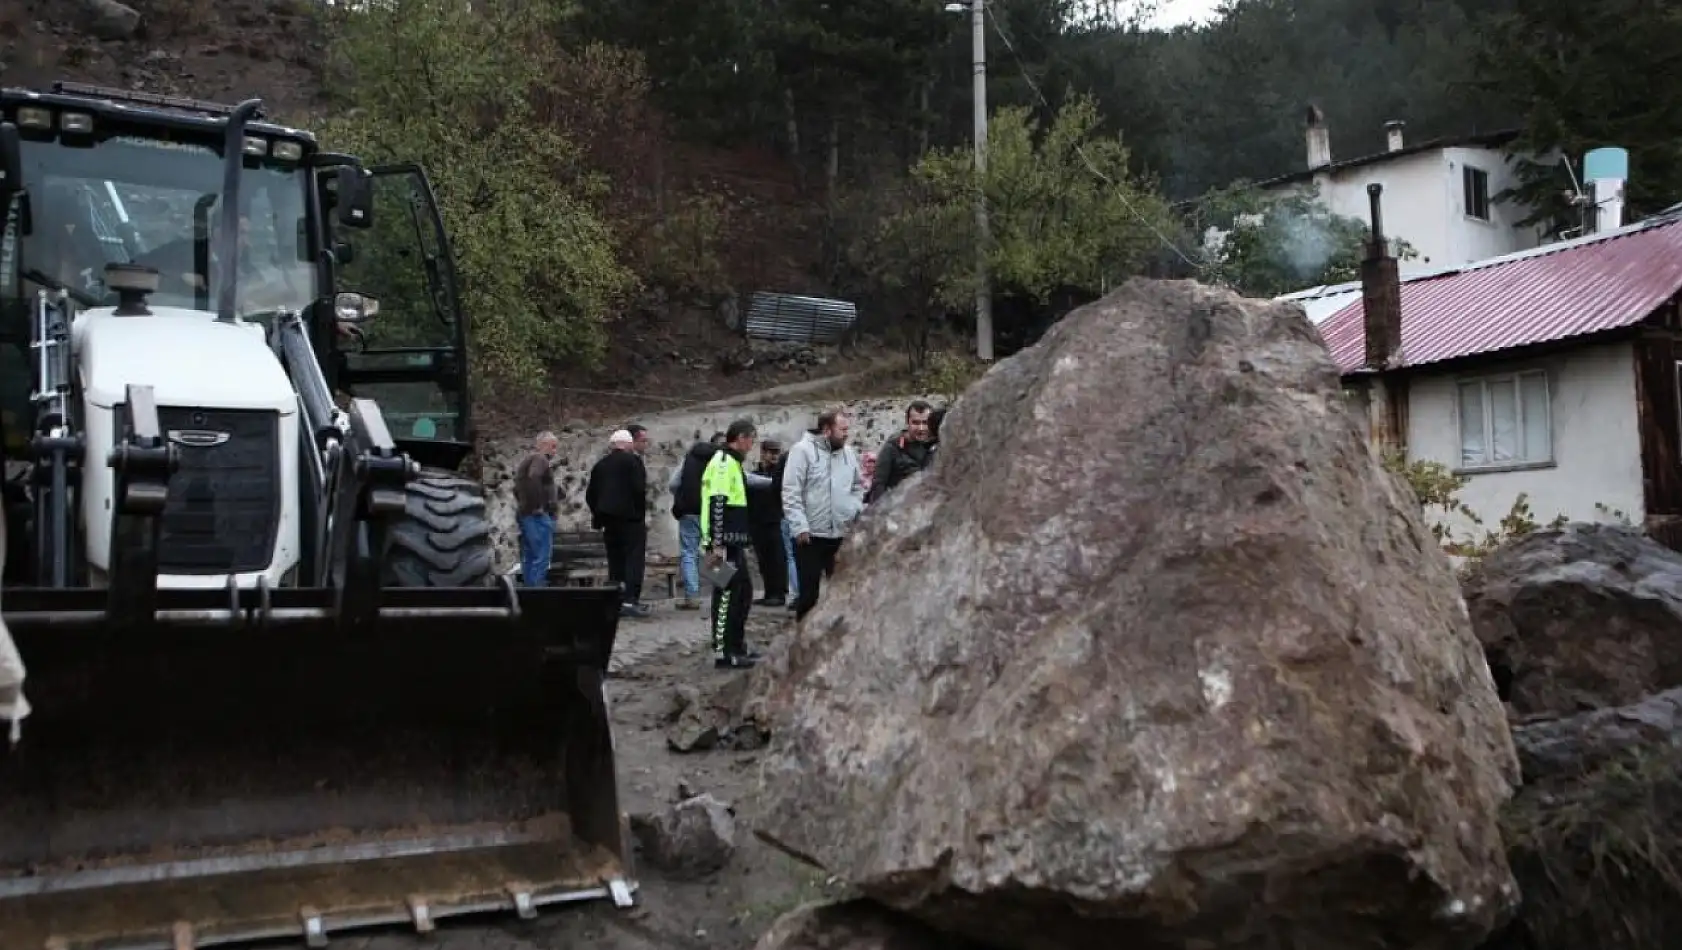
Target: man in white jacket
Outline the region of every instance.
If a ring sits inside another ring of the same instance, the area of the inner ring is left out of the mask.
[[[795,542],[796,571],[798,578],[797,618],[803,618],[818,601],[822,577],[832,573],[838,551],[849,527],[863,510],[865,489],[862,467],[857,452],[847,444],[850,421],[843,411],[836,409],[820,414],[815,427],[789,451],[782,486],[784,515]]]
[[[6,737],[3,741],[15,745],[21,735],[21,722],[31,711],[22,691],[25,675],[23,662],[0,614],[0,734]],[[4,506],[0,506],[0,574],[4,573],[5,564],[6,538]]]

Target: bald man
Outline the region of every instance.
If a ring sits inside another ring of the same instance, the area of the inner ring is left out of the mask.
[[[544,431],[534,441],[534,452],[525,459],[516,470],[515,481],[523,584],[529,587],[547,586],[558,508],[558,495],[552,468],[554,458],[558,451],[558,440],[552,432]]]
[[[647,523],[647,474],[642,455],[649,441],[644,427],[633,425],[613,432],[609,439],[609,451],[591,468],[584,501],[592,516],[592,526],[602,531],[608,560],[610,582],[618,584],[622,591],[621,616],[637,618],[647,617],[651,611],[640,600],[646,567]]]

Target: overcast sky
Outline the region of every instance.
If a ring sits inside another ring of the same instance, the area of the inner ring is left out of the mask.
[[[1220,0],[1160,0],[1159,10],[1152,24],[1159,27],[1170,27],[1178,24],[1201,22],[1210,19]]]

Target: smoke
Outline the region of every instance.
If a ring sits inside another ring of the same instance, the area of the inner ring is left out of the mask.
[[[1297,279],[1309,281],[1323,275],[1334,256],[1347,247],[1346,235],[1341,234],[1334,218],[1330,214],[1309,212],[1285,206],[1277,206],[1268,213],[1266,239],[1278,261]]]

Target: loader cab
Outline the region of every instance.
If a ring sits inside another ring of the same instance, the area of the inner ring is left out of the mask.
[[[306,308],[317,296],[316,254],[306,225],[310,190],[309,158],[315,146],[309,134],[268,124],[252,125],[246,139],[237,262],[222,262],[215,251],[224,174],[218,116],[199,111],[193,101],[130,94],[131,101],[116,101],[63,84],[51,92],[0,88],[0,121],[16,129],[19,180],[0,234],[0,434],[14,451],[34,426],[28,367],[31,302],[40,290],[65,290],[83,309],[116,305],[116,296],[103,285],[107,264],[141,264],[158,270],[160,289],[149,298],[153,307],[214,315],[221,285],[238,273],[238,307],[244,314]]]
[[[355,223],[335,211],[349,180],[336,168],[316,171],[323,220],[331,230],[322,243],[327,247],[335,296],[324,299],[318,306],[334,305],[340,294],[360,294],[378,300],[378,314],[349,326],[338,325],[336,312],[315,325],[333,324],[331,332],[317,332],[317,340],[327,339],[331,353],[322,361],[338,395],[376,399],[397,446],[421,464],[454,471],[471,452],[465,331],[451,249],[434,194],[423,170],[415,164],[371,167],[362,182],[371,220]]]

